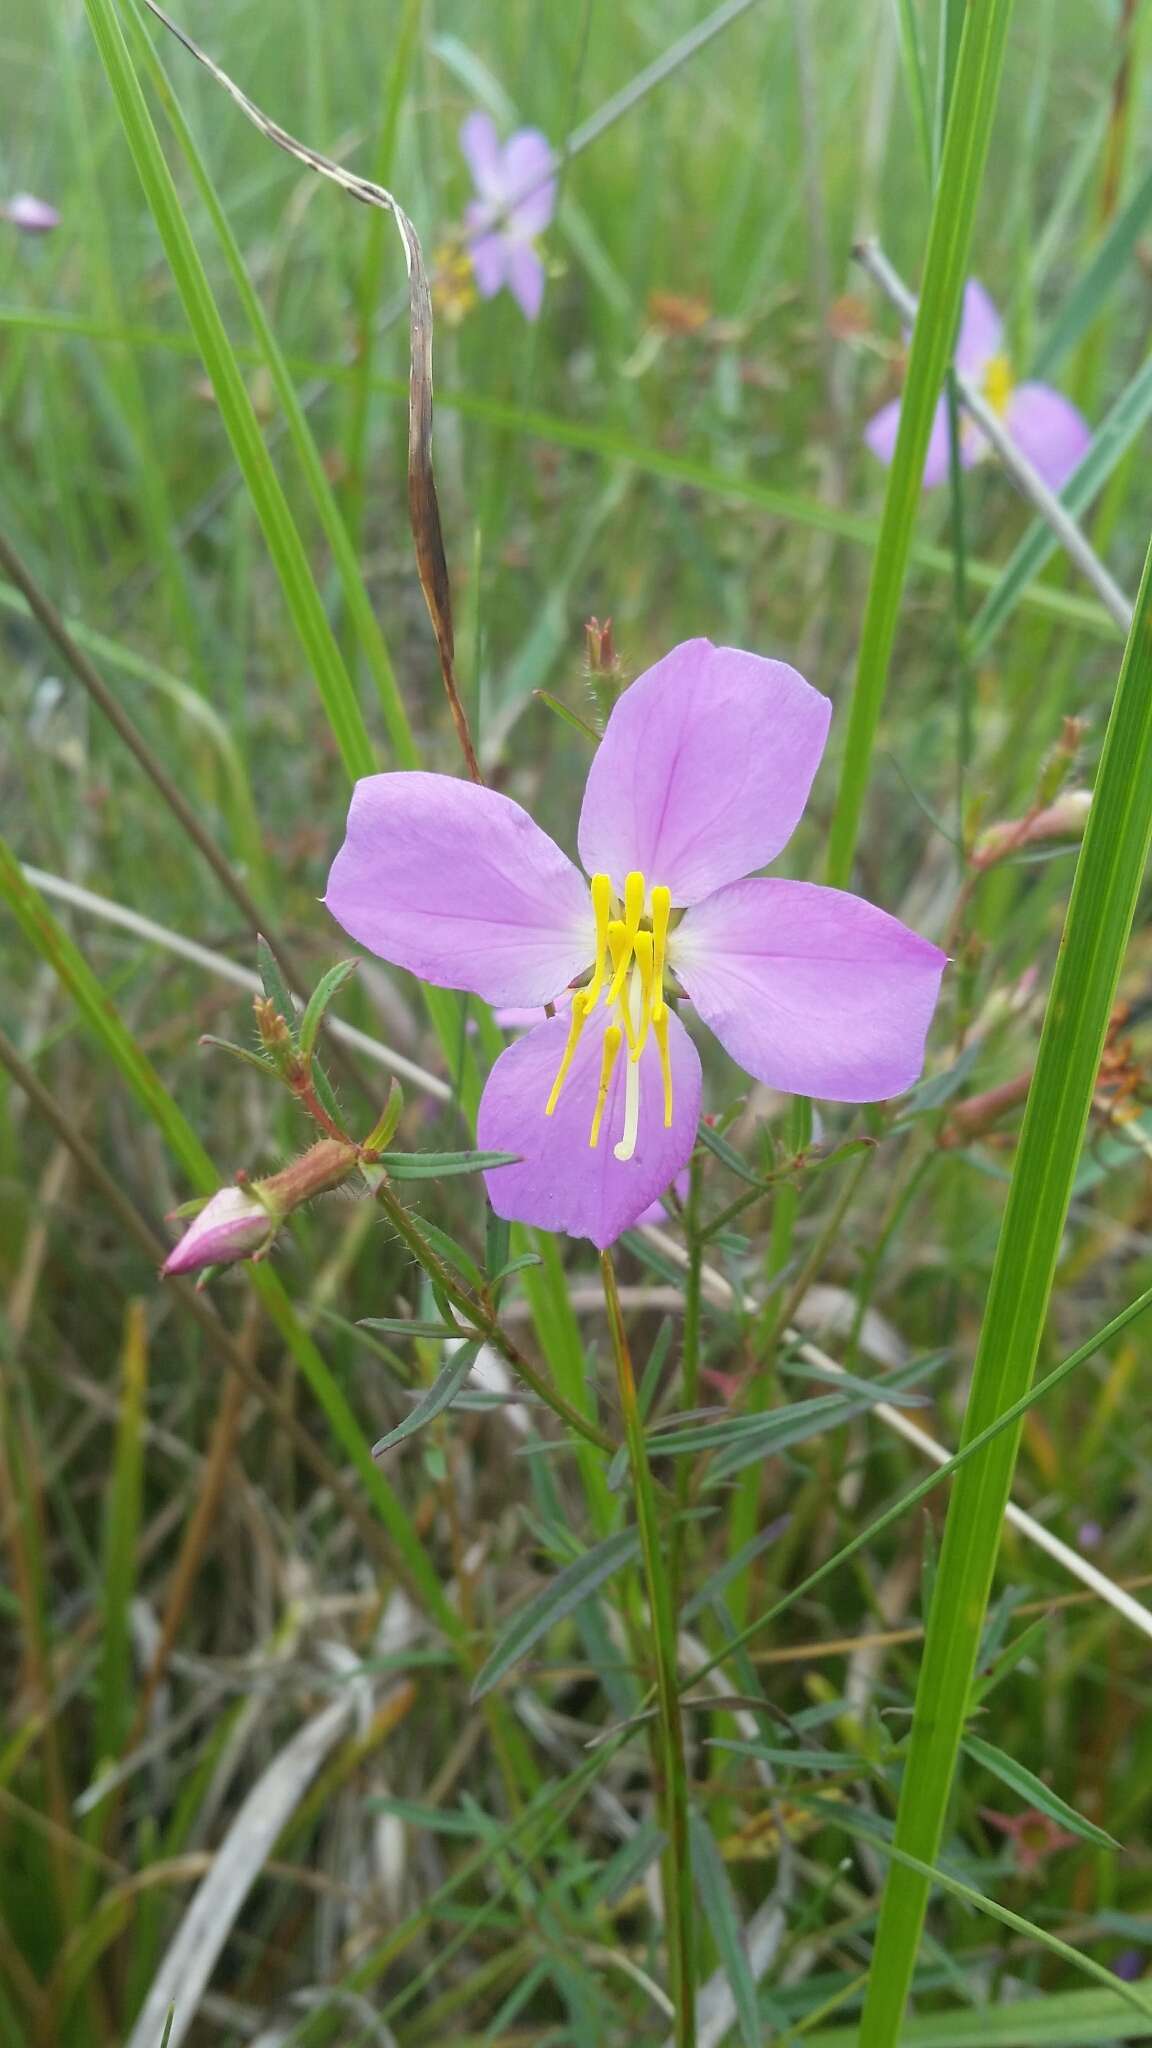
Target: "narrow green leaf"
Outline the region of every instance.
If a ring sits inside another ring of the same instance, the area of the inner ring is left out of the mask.
[[[481,1699],[554,1626],[570,1614],[623,1567],[636,1561],[640,1554],[640,1538],[636,1528],[620,1531],[597,1544],[571,1565],[566,1567],[518,1611],[496,1642],[473,1684],[473,1699]]]
[[[441,1178],[474,1173],[517,1162],[518,1155],[494,1151],[462,1150],[442,1153],[385,1153],[380,1155],[379,1163],[395,1180],[417,1180]]]
[[[963,1745],[966,1752],[1020,1796],[1026,1805],[1043,1812],[1065,1829],[1101,1847],[1118,1850],[1123,1846],[1104,1830],[1085,1818],[1053,1792],[1045,1783],[1016,1759],[978,1737],[969,1735]]]
[[[480,1348],[479,1343],[465,1343],[447,1364],[409,1414],[397,1427],[378,1440],[372,1447],[373,1458],[377,1458],[425,1427],[449,1406],[471,1371]]]
[[[963,1445],[996,1422],[1027,1393],[1049,1306],[1058,1252],[1114,996],[1152,839],[1152,550],[1145,566],[1109,723],[1044,1024],[1000,1235],[965,1418]],[[1019,1441],[1020,1422],[996,1435],[959,1474],[950,1501],[925,1644],[898,1815],[897,1844],[906,1855],[931,1864],[941,1838]],[[928,1880],[904,1862],[890,1872],[882,1905],[860,2048],[891,2048],[898,2036],[927,1900]]]
[[[211,1034],[205,1033],[200,1036],[198,1042],[201,1047],[222,1051],[255,1069],[265,1078],[271,1077],[277,1080],[277,1071],[271,1060],[262,1055]]]
[[[326,1010],[340,989],[358,969],[359,961],[356,957],[337,964],[325,973],[309,999],[300,1023],[297,1041],[300,1052],[306,1057],[313,1051]]]
[[[459,1339],[463,1333],[458,1325],[398,1318],[360,1318],[354,1328],[361,1330],[371,1330],[411,1337],[439,1340]]]

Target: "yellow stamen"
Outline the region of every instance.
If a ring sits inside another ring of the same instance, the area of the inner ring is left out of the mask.
[[[587,992],[578,992],[573,999],[568,1039],[560,1066],[545,1108],[545,1114],[550,1117],[555,1111],[563,1084],[574,1057],[586,1017],[591,1006],[587,999]]]
[[[663,1081],[664,1099],[664,1128],[671,1128],[672,1122],[673,1095],[669,1040],[669,1011],[662,1000],[653,1005],[651,1017],[652,1028],[658,1043]]]
[[[596,1105],[589,1140],[589,1148],[596,1148],[613,1073],[623,1040],[623,1034],[619,1026],[611,1025],[605,1031],[603,1045],[600,1077]]]
[[[666,886],[656,885],[651,892],[653,947],[653,980],[658,999],[662,992],[666,945],[671,906],[670,890]]]
[[[596,1002],[607,971],[608,959],[608,936],[613,892],[610,876],[599,872],[591,878],[591,894],[595,920],[595,939],[596,947],[593,977],[585,993],[586,1008],[590,1010]]]
[[[653,987],[653,933],[645,931],[637,932],[634,944],[634,952],[640,980],[639,1018],[635,1029],[631,1034],[631,1059],[634,1063],[639,1058],[647,1039],[652,1007]],[[626,1015],[630,1016],[631,1004],[626,1006]]]
[[[1014,388],[1014,379],[1011,361],[1006,354],[997,354],[986,364],[983,377],[984,395],[991,409],[1003,418]]]

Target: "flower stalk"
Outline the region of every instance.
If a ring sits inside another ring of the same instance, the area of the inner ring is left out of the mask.
[[[676,2048],[696,2048],[695,1988],[696,1962],[687,1774],[678,1685],[676,1617],[670,1577],[665,1568],[661,1529],[630,1354],[610,1251],[601,1251],[600,1264],[634,1495],[656,1662],[659,1800],[668,1845],[664,1860],[665,1911]]]

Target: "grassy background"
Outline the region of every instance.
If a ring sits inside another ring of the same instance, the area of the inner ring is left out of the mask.
[[[420,1341],[371,1348],[355,1319],[429,1312],[418,1269],[370,1205],[331,1200],[300,1221],[258,1294],[241,1274],[212,1290],[233,1348],[192,1318],[25,1090],[0,1077],[0,1516],[9,1714],[0,1743],[0,2027],[13,2042],[125,2041],[198,1885],[218,1951],[189,2039],[608,2042],[665,2038],[652,1764],[642,1731],[597,1752],[586,1740],[636,1711],[651,1673],[633,1557],[595,1455],[531,1454],[508,1413],[456,1410],[367,1474],[364,1453],[441,1361]],[[884,489],[860,429],[898,385],[899,324],[850,266],[852,238],[872,231],[918,285],[932,204],[896,9],[757,0],[566,167],[539,327],[503,298],[437,330],[437,455],[465,691],[488,772],[571,846],[584,744],[533,692],[585,711],[581,623],[609,613],[630,672],[697,631],[792,660],[838,703],[831,751],[786,871],[821,875]],[[0,237],[0,529],[68,618],[227,858],[316,978],[342,951],[316,900],[342,825],[347,775],[300,632],[301,606],[322,606],[380,766],[391,760],[386,702],[393,673],[425,765],[457,769],[406,526],[403,273],[391,230],[272,151],[173,43],[155,44],[300,395],[384,639],[368,646],[203,193],[152,96],[179,193],[311,574],[287,594],[203,369],[82,8],[11,0],[0,28],[3,185],[43,192],[64,215],[51,238]],[[1120,661],[1121,637],[1058,559],[969,660],[959,643],[954,535],[945,491],[920,509],[864,814],[856,884],[955,952],[928,1072],[951,1081],[894,1122],[832,1109],[820,1134],[881,1142],[752,1206],[707,1255],[755,1305],[736,1313],[705,1293],[704,1369],[755,1375],[758,1404],[775,1410],[829,1390],[774,1323],[812,1281],[802,1318],[834,1360],[867,1374],[942,1350],[921,1423],[956,1444],[1014,1150],[1018,1111],[967,1143],[940,1145],[955,1104],[1030,1069],[1074,863],[1067,852],[1011,863],[965,888],[962,837],[1029,807],[1066,715],[1086,721],[1076,778],[1091,783]],[[701,1964],[732,1993],[729,2039],[850,2040],[876,1919],[942,1494],[891,1524],[722,1667],[721,1688],[753,1706],[687,1713]],[[940,1893],[920,1952],[913,2040],[1121,2040],[1148,2025],[1051,1948],[1052,1935],[1105,1969],[1152,1941],[1145,1812],[1147,1652],[1138,1629],[1011,1531],[980,1664],[991,1683],[972,1729],[1125,1846],[1079,1838],[1030,1869],[986,1812],[1021,1813],[1039,1797],[966,1751],[941,1865],[1022,1921],[1009,1928]],[[704,17],[695,6],[361,5],[197,5],[181,18],[265,109],[331,155],[386,174],[435,257],[468,198],[455,131],[475,104],[563,138]],[[1096,422],[1136,390],[1147,347],[1147,8],[1039,3],[1015,11],[970,266],[1004,306],[1018,363],[1038,359]],[[125,1022],[123,1042],[96,1044],[97,996],[0,910],[2,1030],[152,1228],[195,1187],[195,1132],[222,1176],[274,1167],[301,1141],[296,1115],[196,1037],[248,1035],[244,997],[160,940],[56,903],[86,964]],[[18,858],[247,966],[252,932],[41,633],[2,588],[1,831]],[[825,1416],[720,1490],[693,1461],[702,1519],[685,1536],[686,1627],[712,1656],[920,1479],[925,1465],[878,1418]],[[1148,1534],[1147,1335],[1137,1322],[1027,1417],[1014,1497],[1116,1582],[1139,1585]],[[1124,975],[1133,1119],[1118,1130],[1097,1097],[1040,1360],[1050,1368],[1148,1286],[1147,943],[1138,926]],[[570,1390],[599,1375],[605,1426],[619,1435],[594,1261],[565,1244],[507,1288],[508,1325]],[[678,1408],[679,1268],[639,1241],[618,1262],[638,1373],[656,1350],[660,1413]],[[995,591],[1029,516],[991,467],[965,485],[962,615]],[[1136,431],[1095,497],[1088,530],[1134,596],[1152,514],[1144,438]],[[439,1076],[449,1071],[412,985],[366,962],[340,1014]],[[486,1219],[466,1180],[416,1192],[419,1212],[483,1258]],[[729,1136],[754,1164],[806,1140],[785,1103],[740,1106]],[[535,1595],[553,1624],[477,1706],[469,1680]],[[253,1830],[242,1801],[281,1792],[254,1888],[229,1908],[221,1874]],[[403,1135],[413,1148],[466,1142],[462,1113],[410,1086]],[[613,1539],[615,1574],[556,1593],[556,1573]],[[384,1083],[361,1056],[341,1099],[367,1128]],[[717,1216],[741,1185],[708,1155],[701,1213]],[[916,6],[927,90],[936,92],[937,9]],[[741,1104],[741,1079],[712,1058],[711,1107]]]

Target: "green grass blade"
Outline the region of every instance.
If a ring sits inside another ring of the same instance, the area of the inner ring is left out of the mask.
[[[351,539],[293,379],[260,298],[251,281],[240,247],[166,74],[141,25],[133,23],[172,128],[191,171],[221,245],[243,310],[257,339],[261,359],[266,366],[319,521],[331,551],[348,615],[373,680],[395,758],[404,768],[417,765],[418,755],[386,643],[363,579]],[[373,214],[373,226],[386,227],[384,216]]]
[[[350,677],[319,595],[302,542],[267,449],[234,352],[186,220],[112,0],[85,0],[86,13],[118,107],[127,142],[219,405],[220,414],[256,510],[299,638],[315,677],[342,760],[351,778],[373,771],[373,751]]]
[[[957,328],[976,207],[989,142],[1012,0],[973,0],[966,12],[929,235],[919,312],[913,334],[896,447],[888,483],[864,619],[838,796],[829,840],[828,881],[842,887],[850,878],[883,701],[933,418]]]
[[[901,2048],[1097,2048],[1097,2044],[1113,2044],[1152,2039],[1152,2018],[1143,2018],[1113,1991],[1094,1989],[1040,1997],[1014,1998],[996,2007],[985,2005],[963,2012],[943,2012],[910,2020],[901,2033]],[[804,2048],[857,2048],[858,2032],[854,2026],[821,2030],[803,2036]]]
[[[1103,750],[1093,805],[1077,870],[997,1251],[964,1426],[964,1442],[992,1423],[1027,1390],[1044,1326],[1059,1246],[1119,973],[1152,838],[1152,551],[1147,560]],[[898,1815],[896,1845],[902,1853],[931,1864],[937,1853],[968,1706],[970,1686],[1019,1442],[1019,1424],[1000,1435],[957,1476],[940,1553]],[[881,1911],[860,2048],[889,2048],[897,2040],[928,1896],[929,1880],[902,1863],[891,1870]]]

